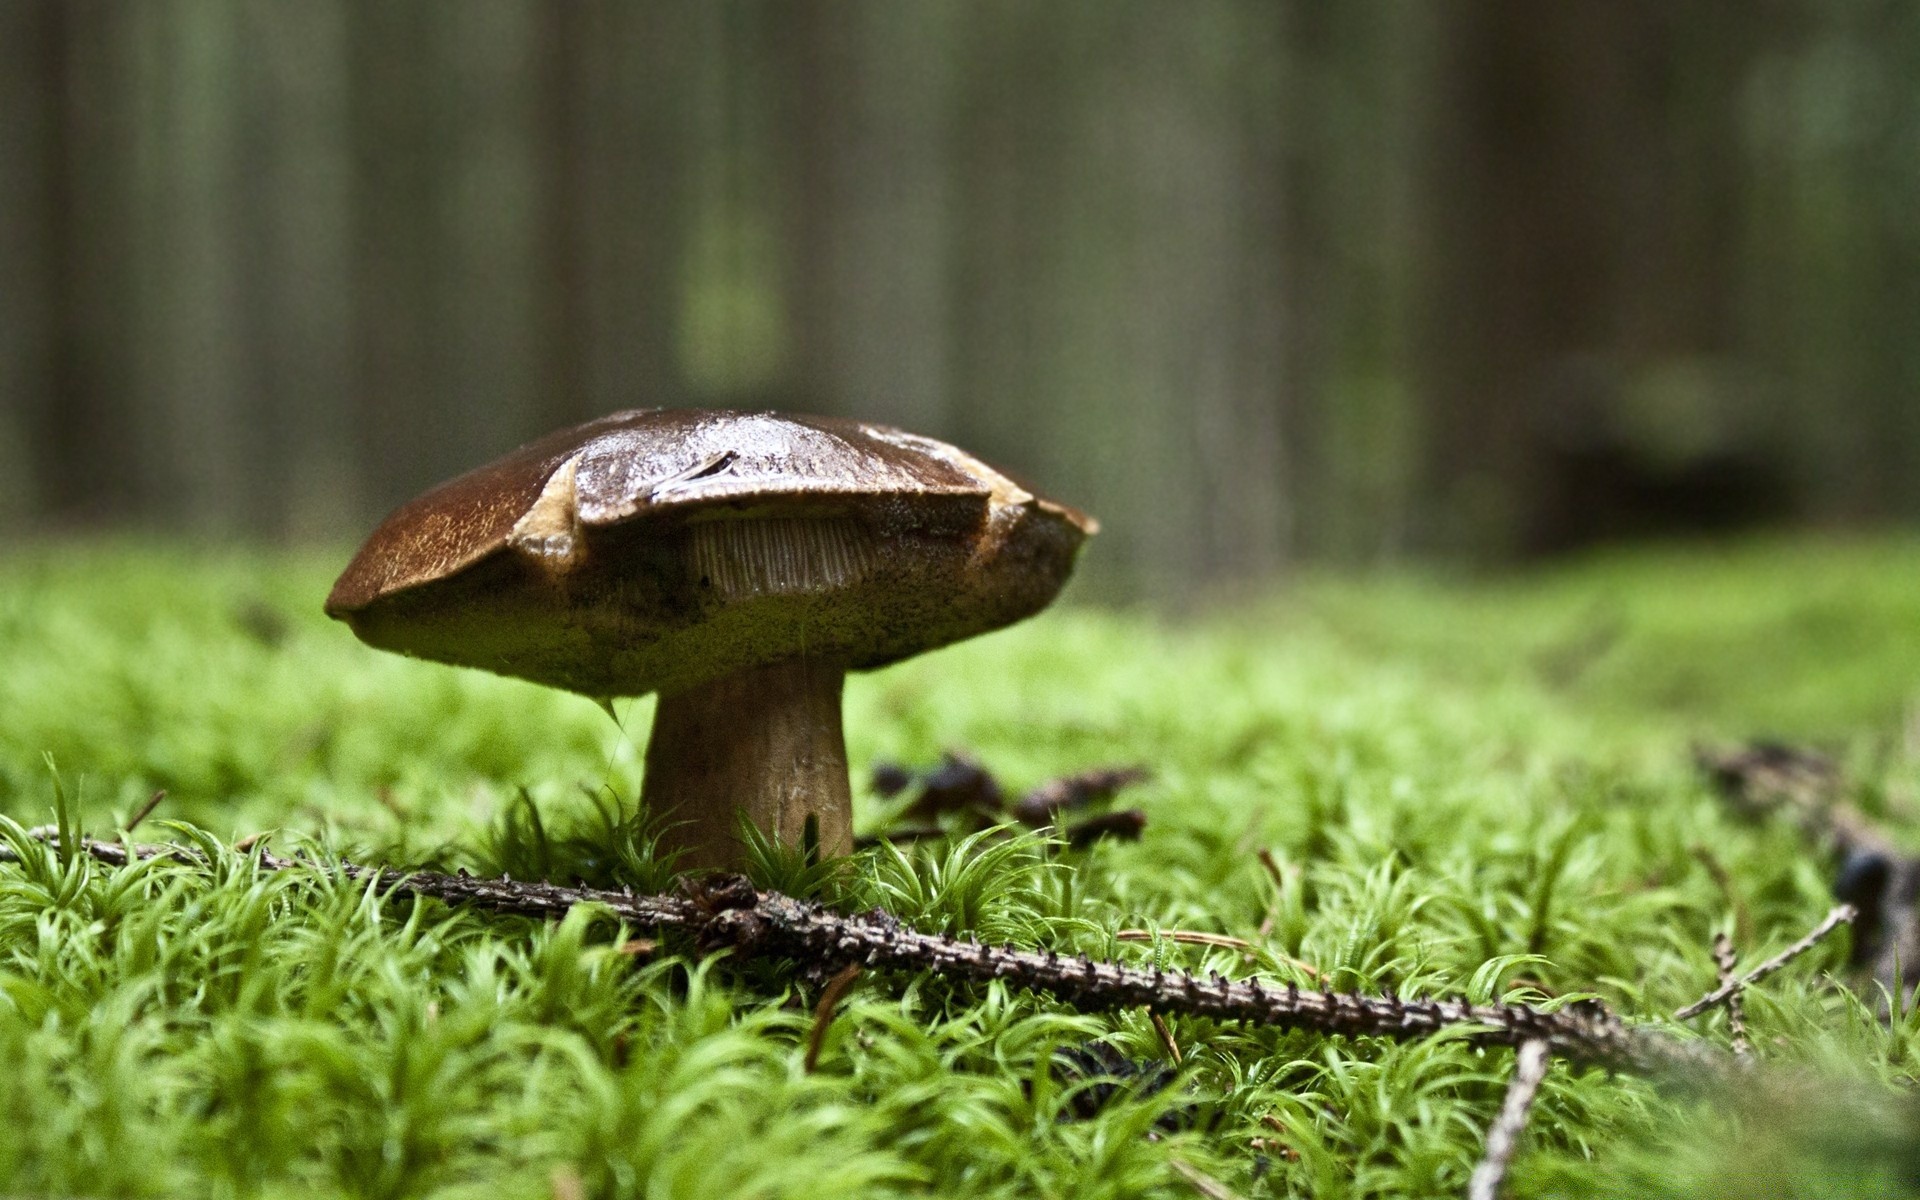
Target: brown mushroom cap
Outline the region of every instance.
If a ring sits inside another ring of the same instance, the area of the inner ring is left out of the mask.
[[[604,697],[675,691],[752,666],[800,656],[869,669],[1014,622],[1049,604],[1069,575],[1079,546],[1097,527],[1087,515],[1038,496],[954,446],[884,426],[843,419],[768,413],[646,410],[615,414],[538,440],[404,504],[376,529],[338,580],[325,607],[371,645]]]

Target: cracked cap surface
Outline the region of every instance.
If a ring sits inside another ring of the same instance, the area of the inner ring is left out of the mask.
[[[1050,603],[1070,573],[1079,546],[1098,526],[1084,513],[1043,498],[956,447],[890,427],[845,419],[769,413],[645,410],[619,413],[544,437],[404,504],[379,525],[337,581],[325,609],[374,646],[604,697],[677,690],[744,667],[804,655],[870,668],[1017,621]]]

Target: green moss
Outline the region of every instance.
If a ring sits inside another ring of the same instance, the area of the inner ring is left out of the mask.
[[[766,872],[934,928],[1237,973],[1251,968],[1232,950],[1116,942],[1117,929],[1159,925],[1265,938],[1256,966],[1284,980],[1303,959],[1344,987],[1538,998],[1596,994],[1629,1014],[1657,1018],[1712,984],[1708,937],[1742,907],[1756,930],[1748,962],[1787,943],[1825,912],[1827,870],[1790,829],[1732,822],[1687,766],[1692,741],[1763,733],[1823,740],[1849,762],[1867,804],[1897,811],[1920,783],[1908,713],[1920,681],[1920,545],[1880,542],[1627,555],[1509,581],[1307,579],[1285,595],[1175,625],[1146,616],[1071,610],[849,682],[847,731],[855,767],[966,746],[1016,787],[1092,764],[1147,762],[1158,776],[1127,797],[1150,813],[1144,840],[1068,855],[1036,838],[880,850],[836,878],[766,851]],[[1172,1021],[1186,1058],[1178,1088],[1069,1121],[1074,1091],[1045,1068],[1055,1047],[1102,1035],[1140,1059],[1163,1053],[1144,1015],[1092,1019],[1031,997],[908,981],[856,987],[810,1076],[801,1069],[810,1018],[774,969],[636,960],[585,913],[553,928],[365,894],[323,873],[265,877],[230,855],[208,870],[158,862],[119,872],[45,855],[0,877],[0,1194],[551,1196],[557,1175],[596,1196],[931,1194],[1191,1196],[1177,1159],[1249,1195],[1430,1195],[1463,1191],[1511,1060],[1446,1039],[1405,1046]],[[188,836],[159,822],[188,821],[222,840],[264,830],[370,859],[658,885],[645,830],[631,819],[649,703],[621,704],[619,731],[587,700],[368,651],[318,613],[335,558],[265,558],[122,546],[62,546],[0,557],[0,811],[28,825],[53,819],[56,761],[71,816],[104,832],[159,787],[170,793],[144,836]],[[1729,1099],[1556,1067],[1529,1133],[1512,1194],[1914,1195],[1916,1017],[1888,1028],[1824,978],[1844,957],[1839,941],[1765,985],[1748,1009],[1764,1057],[1793,1065]],[[1192,1118],[1183,1132],[1145,1136],[1172,1107]],[[1729,898],[1699,861],[1703,847],[1732,877]],[[1282,887],[1255,857],[1271,848]]]

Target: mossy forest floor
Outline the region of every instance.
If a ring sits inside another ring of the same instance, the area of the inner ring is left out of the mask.
[[[867,852],[836,895],[928,928],[1125,959],[1298,980],[1288,957],[1315,965],[1340,989],[1560,1001],[1595,994],[1627,1016],[1656,1020],[1712,987],[1711,934],[1739,926],[1748,964],[1789,943],[1829,909],[1832,868],[1787,822],[1750,826],[1730,817],[1689,765],[1691,744],[1768,735],[1807,740],[1838,753],[1870,812],[1920,808],[1920,544],[1881,541],[1658,551],[1599,559],[1508,582],[1307,579],[1280,597],[1181,621],[1064,607],[1020,627],[850,682],[846,723],[863,825],[888,815],[862,781],[875,761],[925,763],[962,746],[1016,787],[1097,764],[1147,763],[1156,779],[1125,796],[1150,816],[1143,839],[1071,853],[1031,836]],[[367,893],[320,871],[270,875],[227,853],[208,866],[161,862],[116,871],[81,861],[0,867],[0,1194],[399,1196],[1195,1196],[1216,1184],[1244,1196],[1462,1195],[1514,1057],[1447,1038],[1407,1045],[1171,1021],[1184,1060],[1170,1089],[1089,1109],[1052,1065],[1056,1049],[1100,1038],[1142,1061],[1167,1053],[1145,1014],[1091,1018],[1030,995],[868,975],[842,1004],[811,1075],[801,1065],[813,1010],[777,968],[623,954],[623,932],[581,914],[553,927]],[[272,829],[277,850],[317,849],[368,861],[656,885],[629,825],[650,703],[620,705],[621,729],[585,699],[376,653],[318,614],[334,557],[269,558],[117,546],[39,546],[0,553],[0,811],[24,826],[51,820],[57,795],[100,835],[164,787],[143,839],[233,839]],[[1874,1000],[1840,989],[1844,934],[1749,994],[1746,1011],[1763,1067],[1736,1086],[1703,1092],[1555,1064],[1510,1179],[1511,1195],[1919,1195],[1920,1124],[1910,1099],[1920,1018],[1877,1021]],[[1115,931],[1146,926],[1254,939],[1267,953],[1117,942]],[[1717,1014],[1697,1034],[1725,1039]]]

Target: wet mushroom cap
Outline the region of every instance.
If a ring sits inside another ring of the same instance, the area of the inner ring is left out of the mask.
[[[650,410],[618,413],[541,439],[425,494],[392,513],[373,533],[338,580],[325,607],[373,646],[605,697],[676,691],[744,668],[799,657],[870,669],[1011,623],[1046,607],[1065,583],[1080,545],[1097,527],[1086,514],[1042,498],[954,446],[889,427],[850,420],[785,414]]]

